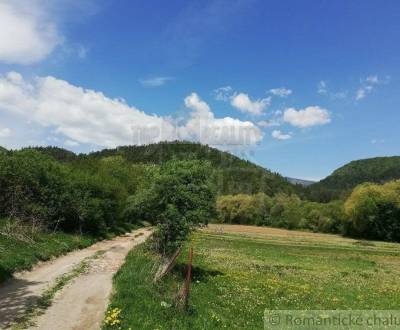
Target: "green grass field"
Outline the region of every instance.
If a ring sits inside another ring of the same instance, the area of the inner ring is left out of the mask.
[[[183,282],[186,254],[181,256],[174,272],[157,285],[152,284],[152,276],[158,265],[158,258],[141,246],[130,253],[125,264],[116,276],[114,282],[115,292],[109,308],[121,308],[121,313],[114,318],[121,322],[104,328],[139,329],[263,329],[263,314],[265,309],[400,309],[400,244],[351,240],[333,235],[317,234],[247,226],[212,225],[206,230],[195,233],[188,244],[194,248],[194,269],[190,305],[187,311],[177,311],[174,307],[174,297]]]

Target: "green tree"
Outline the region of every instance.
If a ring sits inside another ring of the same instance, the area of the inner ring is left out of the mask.
[[[357,186],[345,203],[345,211],[349,218],[349,222],[346,228],[346,234],[357,236],[368,239],[373,239],[393,241],[400,241],[400,180],[381,185],[367,183]]]
[[[149,220],[157,225],[153,238],[153,246],[160,253],[165,256],[169,255],[175,251],[185,240],[189,234],[195,227],[206,224],[215,217],[215,193],[210,178],[211,168],[210,163],[196,160],[181,161],[175,160],[171,160],[162,165],[159,173],[148,188],[139,192],[140,196],[135,196],[130,198],[128,208],[132,217],[136,216],[141,220]]]

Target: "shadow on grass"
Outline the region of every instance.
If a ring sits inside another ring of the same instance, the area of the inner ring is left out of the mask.
[[[203,282],[207,282],[210,278],[223,275],[225,274],[217,270],[207,269],[202,268],[197,266],[193,266],[192,269],[192,280],[197,280]],[[187,270],[187,265],[182,263],[178,263],[175,267],[174,266],[173,273],[177,275],[183,279],[185,278]]]

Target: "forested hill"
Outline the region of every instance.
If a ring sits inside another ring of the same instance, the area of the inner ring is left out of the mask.
[[[139,146],[124,146],[113,149],[106,149],[86,155],[80,155],[78,156],[71,152],[57,147],[35,148],[35,149],[52,156],[58,160],[68,162],[81,159],[89,159],[96,160],[108,157],[116,156],[120,156],[129,162],[137,164],[160,164],[172,159],[183,160],[193,159],[208,160],[212,165],[215,173],[211,173],[214,177],[219,194],[253,193],[264,192],[270,195],[280,192],[294,192],[300,188],[290,183],[283,177],[266,169],[228,153],[208,146],[196,143],[184,142],[163,142],[161,143]]]
[[[198,159],[210,161],[215,171],[215,179],[218,191],[222,194],[249,193],[264,192],[271,195],[278,192],[294,192],[297,188],[280,175],[226,152],[204,145],[198,143],[182,142],[163,142],[159,143],[142,146],[125,146],[114,149],[107,149],[89,154],[89,157],[100,158],[119,155],[128,161],[133,163],[150,164],[159,164],[172,159],[184,160],[191,159]]]
[[[337,169],[330,175],[319,182],[314,184],[309,187],[312,200],[313,199],[323,201],[334,199],[344,196],[353,188],[357,185],[364,182],[383,183],[395,179],[400,179],[400,156],[395,156],[391,157],[378,157],[353,161]]]

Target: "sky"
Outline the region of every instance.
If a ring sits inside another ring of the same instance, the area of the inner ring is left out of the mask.
[[[396,0],[303,0],[201,0],[197,1],[109,0],[0,0],[0,145],[12,149],[30,146],[56,145],[79,153],[124,145],[179,140],[196,141],[226,150],[286,176],[315,180],[321,179],[351,160],[380,156],[400,155],[400,2]]]

